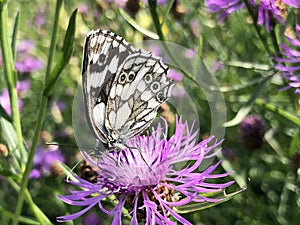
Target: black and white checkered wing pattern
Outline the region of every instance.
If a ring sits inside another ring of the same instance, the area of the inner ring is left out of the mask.
[[[145,130],[152,122],[155,119],[159,106],[169,98],[171,94],[171,88],[173,85],[173,81],[168,78],[167,75],[168,67],[164,65],[160,58],[152,55],[150,52],[139,50],[139,51],[127,57],[123,65],[119,69],[111,87],[107,102],[106,118],[105,125],[114,140],[125,140],[138,134]]]
[[[129,44],[121,37],[109,31],[103,30],[95,30],[90,32],[89,32],[86,38],[84,46],[82,73],[82,79],[84,95],[84,99],[87,119],[90,128],[95,137],[105,143],[107,142],[108,133],[104,125],[107,100],[109,95],[112,83],[116,76],[117,71],[124,62],[128,56],[138,51]]]

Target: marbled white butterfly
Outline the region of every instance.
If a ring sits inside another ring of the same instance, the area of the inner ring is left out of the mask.
[[[82,72],[83,90],[86,113],[88,124],[93,134],[104,146],[103,150],[96,149],[94,154],[103,154],[103,152],[127,148],[126,141],[127,140],[144,131],[152,122],[155,119],[158,107],[170,97],[173,81],[167,77],[168,68],[162,61],[160,57],[155,56],[150,52],[141,49],[137,49],[128,43],[121,37],[109,31],[97,29],[88,33],[84,45],[84,50]]]

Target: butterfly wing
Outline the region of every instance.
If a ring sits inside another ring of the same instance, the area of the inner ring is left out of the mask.
[[[85,107],[88,124],[94,136],[99,140],[105,143],[107,143],[108,132],[105,125],[106,106],[112,83],[115,79],[118,68],[122,65],[128,56],[138,51],[130,45],[121,37],[109,31],[103,30],[94,30],[89,32],[85,40],[83,57],[82,74],[82,80],[84,96]]]
[[[173,81],[167,77],[168,67],[161,62],[161,58],[154,56],[149,52],[140,49],[139,51],[129,56],[128,57],[118,71],[116,76],[111,86],[111,89],[108,97],[107,104],[105,125],[114,140],[125,140],[138,134],[145,130],[152,122],[155,119],[159,106],[169,98],[171,94],[171,88],[173,84]]]

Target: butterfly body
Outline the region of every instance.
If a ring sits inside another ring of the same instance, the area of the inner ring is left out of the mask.
[[[101,142],[104,147],[102,150],[97,149],[96,154],[102,154],[106,152],[127,148],[126,141],[145,130],[152,122],[156,116],[158,107],[170,97],[173,81],[167,77],[168,66],[164,65],[160,58],[147,51],[141,49],[137,49],[128,43],[121,37],[109,31],[101,30],[94,30],[88,34],[85,41],[82,76],[85,106],[88,124],[93,135]]]

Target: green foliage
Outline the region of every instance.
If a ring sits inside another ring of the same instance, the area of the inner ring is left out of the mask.
[[[76,145],[72,129],[72,106],[75,91],[81,79],[82,48],[84,38],[88,31],[99,28],[110,30],[125,38],[128,42],[140,42],[146,39],[159,39],[174,43],[196,52],[192,60],[201,70],[202,77],[211,72],[217,81],[218,86],[206,86],[199,84],[196,75],[200,70],[185,65],[181,68],[175,63],[168,65],[184,76],[182,84],[194,103],[197,114],[192,119],[200,118],[200,138],[210,135],[213,121],[210,102],[204,92],[220,90],[226,104],[226,108],[218,109],[220,113],[226,112],[227,117],[223,124],[226,128],[223,145],[223,153],[217,157],[223,160],[218,172],[235,171],[231,178],[237,183],[227,190],[212,194],[224,200],[210,204],[206,202],[175,208],[195,225],[234,224],[266,224],[283,225],[298,224],[300,205],[300,98],[292,90],[278,91],[287,83],[274,68],[273,56],[277,54],[279,44],[285,41],[283,33],[286,27],[279,23],[269,34],[264,27],[256,24],[257,19],[245,8],[230,15],[222,24],[218,24],[216,15],[208,13],[203,0],[192,0],[170,1],[165,5],[157,5],[156,1],[150,0],[149,5],[140,2],[138,9],[134,10],[129,7],[119,7],[115,2],[62,0],[6,1],[0,0],[1,19],[0,30],[1,46],[0,69],[0,97],[7,89],[9,94],[5,99],[10,103],[11,115],[7,111],[6,101],[1,99],[0,112],[0,143],[7,148],[7,154],[0,154],[0,224],[41,224],[56,223],[56,216],[78,212],[79,208],[65,205],[55,196],[65,194],[69,186],[63,182],[66,175],[71,176],[79,170],[76,166],[80,158]],[[29,179],[35,153],[38,145],[47,142],[57,142],[67,161],[59,166],[65,175],[46,175],[38,179]],[[240,124],[246,116],[252,114],[259,114],[266,124],[266,132],[262,146],[256,149],[248,149],[240,139]],[[26,39],[32,40],[36,47],[29,52],[44,63],[43,69],[27,72],[19,72],[14,69],[14,63],[21,59],[17,44]],[[293,27],[299,16],[299,9],[288,7],[288,16],[285,22]],[[31,87],[25,93],[17,90],[17,81],[30,81]],[[97,207],[94,211],[107,225],[112,218],[104,216]],[[76,219],[73,224],[82,224],[82,219]],[[176,62],[177,53],[172,53],[173,60]],[[231,150],[232,155],[227,155],[226,150]],[[22,100],[22,108],[17,107]]]

